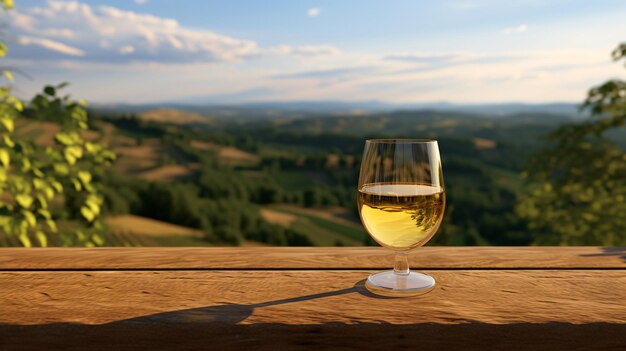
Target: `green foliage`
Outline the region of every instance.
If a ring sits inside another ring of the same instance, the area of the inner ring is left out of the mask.
[[[46,246],[48,241],[46,235],[57,233],[64,236],[63,240],[67,245],[96,246],[102,243],[101,232],[102,226],[99,220],[102,202],[98,187],[93,178],[93,174],[100,171],[99,167],[109,165],[115,158],[115,153],[99,144],[84,141],[79,132],[88,128],[86,112],[80,103],[71,101],[69,96],[56,97],[56,91],[66,84],[55,87],[46,87],[43,94],[36,95],[30,103],[30,114],[38,118],[54,121],[60,124],[61,130],[55,135],[55,145],[49,146],[38,145],[27,139],[22,140],[13,136],[15,119],[21,118],[22,106],[9,96],[7,89],[0,107],[0,123],[3,127],[0,145],[0,188],[4,195],[0,205],[0,225],[4,232],[17,236],[22,244],[28,247],[33,245],[32,238],[36,238],[39,246]],[[57,226],[52,214],[52,202],[74,197],[80,199],[79,211],[85,224],[85,229],[72,232],[58,232]]]
[[[30,114],[37,118],[60,123],[61,129],[55,136],[55,145],[51,146],[38,145],[27,139],[14,136],[15,121],[23,117],[24,107],[20,101],[11,95],[8,87],[0,87],[0,194],[0,227],[5,233],[17,236],[23,246],[29,247],[34,245],[33,238],[39,246],[47,246],[47,235],[57,233],[64,236],[63,241],[69,245],[97,246],[103,243],[99,232],[102,227],[99,221],[102,199],[97,185],[93,180],[92,172],[98,172],[99,166],[109,165],[115,159],[115,154],[101,145],[84,141],[79,132],[88,129],[88,119],[84,102],[77,102],[70,100],[69,96],[57,97],[57,92],[68,84],[64,83],[57,86],[46,86],[43,93],[34,97],[30,104]],[[73,195],[81,198],[80,212],[86,226],[73,232],[59,233],[55,219],[52,214],[52,204]],[[5,10],[13,8],[13,2],[9,0],[2,0],[1,5]],[[0,56],[6,55],[6,45],[2,44],[0,48]],[[8,71],[4,71],[5,77],[12,81],[14,76]]]
[[[595,118],[580,124],[565,125],[549,136],[552,147],[538,153],[532,158],[527,170],[529,185],[528,193],[517,206],[518,215],[529,220],[531,228],[537,231],[536,244],[577,245],[626,245],[626,154],[606,136],[607,132],[624,126],[626,121],[626,81],[611,80],[590,90],[582,108],[590,111]],[[626,44],[622,44],[612,54],[615,61],[626,57]]]

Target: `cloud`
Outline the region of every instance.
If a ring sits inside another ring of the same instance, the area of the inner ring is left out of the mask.
[[[333,62],[334,67],[317,70],[304,70],[265,76],[270,79],[257,79],[257,83],[280,88],[276,95],[286,99],[330,99],[365,100],[372,99],[401,102],[414,101],[456,101],[460,102],[517,101],[575,100],[582,96],[587,86],[593,84],[594,78],[603,76],[602,72],[608,72],[608,61],[602,52],[566,51],[521,51],[517,52],[459,52],[401,53],[384,56],[372,56],[360,61],[359,55],[346,53]],[[552,66],[560,67],[572,57],[577,57],[571,66],[558,71]],[[580,67],[580,71],[573,68]]]
[[[612,63],[603,50],[547,50],[543,51],[457,52],[430,52],[433,57],[463,57],[438,66],[408,61],[389,60],[382,54],[353,53],[347,52],[327,60],[303,58],[299,60],[285,60],[283,56],[250,61],[242,65],[194,63],[118,65],[111,63],[95,63],[73,58],[43,62],[36,59],[7,59],[5,64],[9,66],[31,64],[24,70],[37,73],[36,81],[19,81],[25,98],[38,91],[43,83],[68,80],[72,82],[71,88],[82,98],[95,102],[121,102],[150,103],[162,101],[187,101],[191,97],[198,97],[193,101],[208,103],[252,101],[327,100],[377,100],[393,102],[426,102],[430,101],[477,102],[503,102],[518,101],[535,102],[563,100],[574,101],[582,99],[588,87],[608,77],[623,73],[622,65]],[[178,89],[163,89],[162,86],[176,86]],[[417,52],[415,56],[421,58],[427,54]],[[103,89],[112,86],[116,89]],[[116,52],[121,48],[113,47]]]
[[[315,17],[319,16],[321,12],[320,8],[314,7],[312,8],[311,8],[307,11],[307,15],[310,17]]]
[[[474,65],[480,65],[500,63],[510,63],[528,58],[529,54],[517,53],[484,53],[480,54],[465,52],[443,52],[439,53],[404,53],[385,56],[383,60],[403,62],[405,65],[394,71],[399,73],[420,72],[426,72],[439,70],[455,66]]]
[[[76,56],[78,57],[86,55],[84,51],[74,47],[69,46],[59,42],[47,39],[41,38],[36,38],[25,36],[20,36],[18,40],[18,44],[25,46],[33,45],[41,47],[52,51],[70,56]]]
[[[416,63],[427,64],[438,64],[445,63],[462,60],[462,59],[467,58],[468,55],[461,53],[401,53],[399,54],[394,54],[385,56],[384,60],[395,61],[400,61]]]
[[[148,0],[134,0],[135,4],[140,5],[144,5],[148,3]]]
[[[122,54],[130,54],[134,52],[135,51],[134,47],[130,45],[127,45],[119,49],[119,52]]]
[[[40,32],[45,36],[54,37],[59,37],[63,38],[70,39],[76,36],[76,33],[72,30],[65,28],[48,28],[50,29],[45,29]]]
[[[338,49],[328,46],[282,46],[282,50],[260,47],[255,41],[231,37],[207,30],[186,28],[173,19],[157,17],[152,15],[123,10],[108,6],[94,6],[76,1],[66,1],[48,0],[45,6],[28,8],[21,10],[11,17],[12,30],[18,33],[18,46],[12,50],[12,57],[32,58],[36,57],[42,60],[57,58],[59,54],[79,57],[91,62],[123,63],[132,62],[186,63],[193,62],[239,62],[249,59],[271,55],[319,56],[336,54]]]
[[[272,76],[271,78],[276,79],[286,79],[319,78],[325,78],[342,79],[359,76],[365,74],[372,73],[377,69],[374,67],[341,67],[339,68],[320,70],[305,71],[293,73],[285,74],[280,74]]]
[[[513,34],[517,34],[526,32],[528,30],[528,26],[525,24],[521,24],[515,27],[509,27],[504,29],[504,33],[508,35]]]
[[[292,55],[309,57],[320,56],[333,56],[338,55],[342,52],[337,48],[332,46],[326,45],[304,46],[295,47],[284,45],[275,47],[264,50],[264,52],[268,54],[279,55]]]

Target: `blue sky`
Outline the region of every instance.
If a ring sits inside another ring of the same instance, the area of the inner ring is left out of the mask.
[[[15,0],[17,9],[5,15],[10,53],[4,64],[26,73],[16,79],[15,92],[22,97],[31,96],[45,84],[70,81],[72,95],[99,103],[139,103],[173,101],[201,103],[231,103],[257,101],[333,100],[354,101],[376,100],[401,103],[422,102],[440,102],[471,103],[580,101],[589,87],[609,78],[624,76],[624,68],[610,59],[609,53],[619,42],[626,41],[626,2],[617,0],[573,1],[504,1],[482,0],[418,1],[302,1],[243,1],[157,0],[75,1]]]

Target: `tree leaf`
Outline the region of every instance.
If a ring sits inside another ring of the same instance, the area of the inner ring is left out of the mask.
[[[42,180],[38,178],[34,178],[36,179],[33,179],[33,184],[35,189],[39,190],[45,188],[47,184]]]
[[[9,133],[12,133],[14,130],[14,122],[12,118],[8,115],[6,115],[0,118],[0,122]]]
[[[12,96],[10,96],[5,99],[5,102],[13,106],[16,110],[21,111],[23,111],[23,105],[21,101],[16,98]]]
[[[51,184],[54,189],[57,193],[62,193],[63,189],[63,187],[61,183],[57,181],[52,181]]]
[[[71,145],[75,143],[76,139],[74,134],[66,133],[59,133],[55,136],[55,140],[60,143],[64,145]]]
[[[93,234],[91,239],[96,246],[103,246],[104,244],[104,240],[101,236],[97,234]]]
[[[74,187],[76,191],[80,191],[82,190],[82,186],[80,182],[81,181],[75,180],[77,179],[72,179],[71,181],[74,186]]]
[[[79,159],[83,156],[83,152],[81,147],[79,146],[67,146],[64,151],[64,154],[66,159],[70,165],[71,165],[75,164],[77,159]]]
[[[78,173],[78,177],[83,184],[86,185],[90,183],[92,178],[91,174],[89,172],[85,171],[79,171]]]
[[[12,73],[13,72],[6,70],[8,71],[4,71],[5,76],[6,76],[9,81],[14,81],[14,77]]]
[[[85,144],[85,148],[88,154],[92,154],[96,153],[99,149],[99,145],[90,142],[86,142]]]
[[[78,121],[86,121],[88,117],[87,116],[87,112],[83,109],[77,106],[73,109],[72,108],[71,117],[74,119]]]
[[[30,227],[35,227],[36,225],[36,218],[34,214],[32,212],[24,210],[23,212],[22,210],[22,215],[23,215],[26,221]]]
[[[6,145],[11,148],[13,148],[15,145],[14,141],[11,138],[9,134],[4,134],[3,136],[3,140]]]
[[[68,174],[69,173],[69,169],[68,165],[61,163],[55,163],[53,167],[54,167],[54,171],[58,174],[64,176]]]
[[[53,233],[56,233],[58,230],[57,226],[55,221],[51,219],[46,220],[46,222],[47,225]]]
[[[44,190],[45,195],[47,199],[48,200],[52,200],[54,197],[54,190],[50,187],[46,187]]]
[[[92,201],[88,201],[87,200],[86,205],[94,214],[94,215],[98,215],[100,212],[100,206],[99,204]]]
[[[18,237],[19,240],[22,245],[23,246],[28,248],[32,247],[32,244],[26,233],[21,233]]]
[[[43,217],[48,220],[52,219],[51,218],[51,214],[49,210],[43,209],[39,209],[37,212]]]
[[[65,158],[67,162],[71,165],[74,165],[76,162],[76,157],[70,153],[69,154],[66,150],[65,154]]]
[[[56,95],[56,91],[55,87],[51,86],[46,86],[43,91],[44,91],[44,93],[52,97],[54,97]]]
[[[8,168],[10,163],[10,157],[9,152],[5,149],[0,149],[0,162],[4,167]]]
[[[17,194],[15,198],[17,202],[20,206],[24,208],[28,208],[32,205],[33,199],[33,197],[27,194]]]
[[[84,206],[82,207],[81,208],[81,213],[85,219],[89,222],[91,222],[95,219],[96,215],[95,214],[89,207]]]
[[[22,158],[22,172],[26,173],[27,172],[31,170],[31,163],[30,159],[26,158]]]
[[[39,242],[41,247],[47,247],[47,237],[45,233],[41,231],[36,231],[35,234],[35,236]]]

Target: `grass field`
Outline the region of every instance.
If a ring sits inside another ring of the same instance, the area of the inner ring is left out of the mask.
[[[226,164],[233,166],[252,166],[257,165],[260,161],[260,157],[242,150],[228,146],[223,146],[198,140],[193,140],[191,143],[192,148],[202,151],[208,151],[215,152],[220,162]]]
[[[479,138],[473,138],[474,147],[478,150],[485,149],[494,149],[497,145],[495,141],[487,139]]]
[[[164,108],[160,108],[143,112],[138,115],[141,120],[153,122],[173,124],[204,124],[209,123],[213,120],[205,116],[195,113],[173,109]]]
[[[131,215],[123,215],[105,218],[105,222],[107,229],[105,237],[105,246],[207,246],[210,244],[203,239],[203,232],[199,230],[143,217]],[[0,247],[22,246],[16,237],[6,235],[0,231]],[[61,239],[56,235],[52,234],[48,236],[48,247],[63,246]],[[58,221],[58,226],[61,231],[75,226],[74,221]],[[31,238],[31,240],[35,246],[39,246],[37,241]]]
[[[290,214],[266,208],[261,208],[260,213],[263,218],[270,223],[280,225],[285,227],[289,227],[297,218],[297,216]]]
[[[122,144],[112,147],[118,157],[114,166],[117,171],[127,174],[131,174],[145,180],[154,181],[170,182],[189,177],[198,165],[190,162],[192,161],[185,153],[173,146],[163,144],[160,140],[154,139],[146,139],[140,146],[132,139],[130,144],[127,139],[121,139]]]
[[[311,209],[307,209],[289,205],[276,205],[268,207],[270,211],[287,214],[296,218],[292,220],[286,226],[306,235],[317,246],[334,246],[339,244],[347,246],[356,245],[362,245],[367,235],[360,225],[345,219],[330,211]]]
[[[110,217],[105,220],[108,227],[108,234],[106,239],[109,246],[207,246],[207,242],[202,239],[203,234],[200,230],[172,224],[148,218],[131,215],[123,215],[121,216]]]
[[[148,170],[139,174],[138,173],[138,178],[150,181],[163,181],[168,182],[186,178],[190,176],[192,171],[189,167],[178,165],[165,165],[160,167]]]

